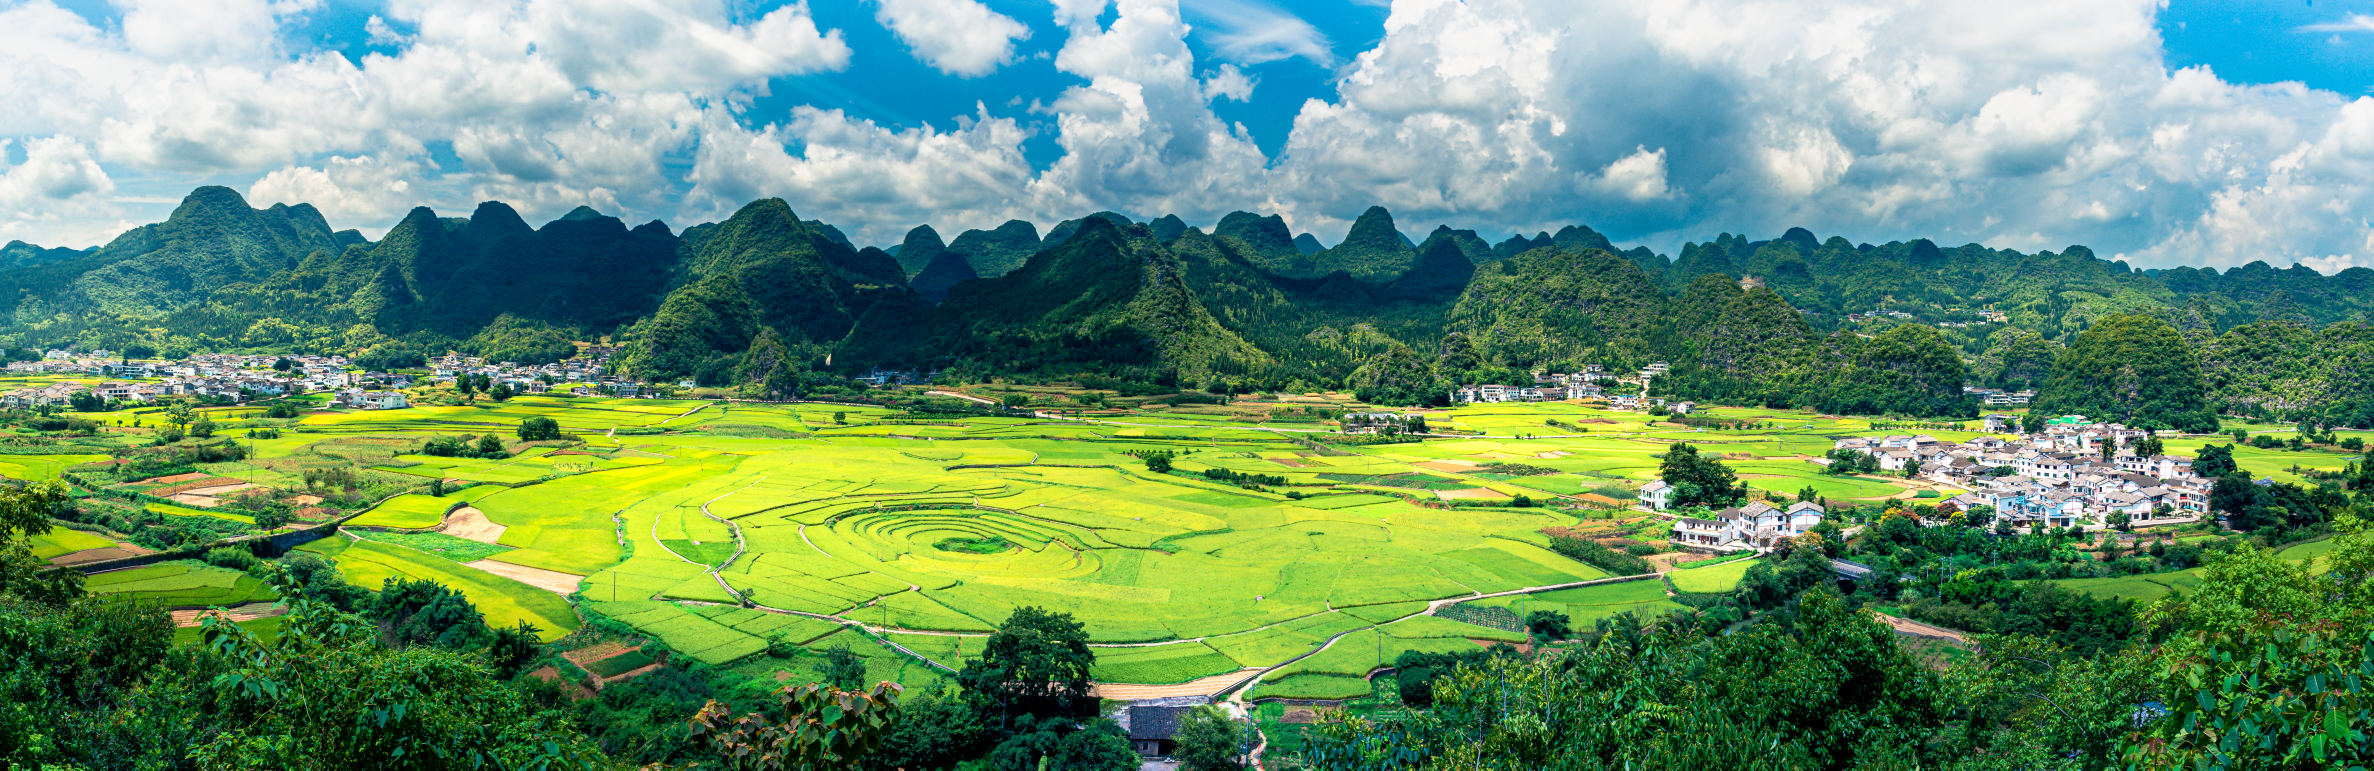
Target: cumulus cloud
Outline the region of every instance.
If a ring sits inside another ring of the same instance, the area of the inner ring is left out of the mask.
[[[0,241],[40,235],[35,230],[92,210],[112,212],[106,203],[116,188],[109,177],[92,158],[85,146],[69,137],[57,136],[33,139],[22,144],[25,161],[12,166],[5,163],[13,142],[0,139]],[[94,240],[88,234],[79,234],[79,242]]]
[[[1583,188],[1616,196],[1636,203],[1669,197],[1671,193],[1666,180],[1665,153],[1663,148],[1651,151],[1643,147],[1636,147],[1635,152],[1610,163],[1596,175],[1586,175],[1582,182]]]
[[[369,156],[353,157],[330,156],[319,166],[293,166],[269,172],[250,186],[246,196],[251,205],[310,203],[333,221],[369,223],[383,227],[423,201],[411,180],[420,174],[419,164],[407,158],[388,161]]]
[[[1203,92],[1206,100],[1231,99],[1242,102],[1249,101],[1259,79],[1248,75],[1234,65],[1224,63],[1217,70],[1207,72],[1203,79]]]
[[[945,73],[969,78],[988,74],[1012,59],[1015,41],[1029,38],[1030,30],[1018,21],[993,11],[976,0],[881,0],[876,19],[895,33],[919,59]]]
[[[1053,0],[1062,92],[1025,95],[1036,113],[1006,117],[978,104],[950,125],[893,127],[820,106],[757,115],[752,104],[783,78],[850,67],[850,46],[796,1],[749,19],[721,0],[387,0],[366,30],[388,53],[358,57],[293,51],[282,41],[318,0],[121,0],[121,22],[93,23],[46,0],[0,0],[0,125],[20,150],[0,193],[0,227],[19,233],[113,222],[107,178],[204,177],[246,180],[257,197],[304,197],[354,226],[416,202],[454,208],[497,197],[535,218],[581,204],[690,222],[722,216],[754,197],[779,196],[876,244],[926,221],[947,232],[1022,216],[1045,224],[1100,209],[1208,223],[1235,208],[1282,213],[1294,229],[1332,238],[1371,203],[1389,206],[1406,230],[1445,224],[1507,234],[1581,223],[1666,250],[1722,231],[1770,234],[1795,225],[1869,242],[1912,237],[2037,248],[2083,243],[2141,266],[2295,261],[2324,269],[2374,263],[2374,99],[2286,84],[2230,84],[2206,68],[2167,69],[2151,0],[1849,0],[1397,0],[1376,43],[1344,62],[1315,27],[1266,0]],[[973,0],[878,0],[877,18],[923,60],[956,78],[985,75],[1011,59],[1027,28]],[[1251,100],[1256,64],[1299,57],[1334,68],[1334,93],[1302,104],[1275,158],[1211,109],[1218,100]],[[2374,28],[2354,16],[2303,30],[2342,33]],[[1035,140],[1057,150],[1034,165],[1022,149]]]

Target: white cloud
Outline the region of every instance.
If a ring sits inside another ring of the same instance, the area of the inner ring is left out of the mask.
[[[1651,151],[1643,147],[1636,147],[1635,152],[1610,163],[1597,174],[1586,176],[1582,184],[1585,189],[1612,195],[1634,202],[1642,202],[1670,197],[1671,191],[1667,185],[1664,148]]]
[[[411,180],[419,175],[419,164],[408,159],[386,161],[368,156],[350,158],[331,155],[320,167],[294,166],[269,172],[250,186],[246,195],[251,205],[262,207],[274,203],[311,203],[332,221],[372,224],[382,228],[425,200]]]
[[[91,212],[114,213],[108,202],[116,186],[81,143],[63,135],[29,140],[23,143],[24,162],[10,166],[5,163],[12,141],[0,139],[0,241],[39,237],[57,224]],[[73,243],[86,243],[97,239],[87,233],[75,233],[78,228],[70,227],[61,229],[79,238]],[[43,245],[61,245],[54,240]]]
[[[1013,58],[1014,42],[1030,37],[1030,29],[1013,19],[995,12],[976,0],[878,0],[880,7],[875,19],[893,31],[920,59],[943,72],[968,78],[989,74]]]
[[[1203,79],[1203,94],[1208,101],[1225,98],[1242,102],[1249,101],[1254,90],[1258,83],[1258,78],[1246,75],[1234,65],[1224,63],[1215,71],[1208,71]]]
[[[2298,27],[2299,31],[2312,32],[2374,32],[2374,16],[2363,14],[2350,14],[2343,19],[2338,21],[2305,25]]]
[[[1185,8],[1198,24],[1197,33],[1224,59],[1232,63],[1249,65],[1300,57],[1324,67],[1333,67],[1336,62],[1327,37],[1311,24],[1293,13],[1255,0],[1188,0]]]
[[[2267,261],[2329,267],[2374,261],[2374,101],[2287,84],[2234,85],[2206,68],[2166,69],[2152,0],[1846,0],[1398,0],[1376,44],[1334,70],[1334,94],[1302,104],[1277,158],[1211,111],[1217,100],[1250,100],[1257,84],[1249,64],[1298,57],[1337,66],[1325,35],[1269,0],[1054,0],[1063,41],[1050,57],[1072,86],[961,115],[955,126],[895,128],[817,106],[763,116],[749,111],[782,78],[850,67],[850,45],[796,1],[751,19],[726,0],[388,0],[365,30],[388,55],[292,54],[287,38],[317,0],[121,0],[121,22],[93,23],[46,0],[0,0],[0,132],[24,151],[0,188],[0,233],[79,233],[121,224],[112,198],[158,196],[157,180],[237,180],[259,197],[310,197],[343,226],[373,227],[414,202],[461,210],[480,199],[509,200],[532,220],[581,204],[690,224],[773,194],[877,244],[926,221],[948,233],[1020,216],[1046,224],[1102,208],[1204,224],[1233,209],[1280,212],[1296,230],[1334,236],[1371,203],[1390,207],[1406,231],[1445,223],[1495,234],[1581,223],[1667,249],[1721,231],[1773,234],[1793,225],[1871,242],[1913,237],[2051,248],[2078,242],[2142,266]],[[1028,29],[972,0],[878,0],[878,18],[925,61],[956,76],[981,75],[1011,60]],[[2354,15],[2306,32],[2374,30]],[[1022,149],[1034,137],[1057,148],[1034,167]]]
[[[156,61],[197,63],[250,62],[268,59],[279,53],[278,17],[311,10],[320,0],[114,0],[121,13],[122,32],[131,49]]]

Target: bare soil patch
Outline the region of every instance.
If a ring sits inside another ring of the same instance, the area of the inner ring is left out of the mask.
[[[1467,499],[1491,499],[1506,498],[1507,496],[1489,489],[1481,488],[1471,488],[1467,489],[1435,491],[1439,498],[1446,500]]]
[[[1139,700],[1181,696],[1212,695],[1261,671],[1258,667],[1204,678],[1180,684],[1154,685],[1099,683],[1093,684],[1092,693],[1099,698],[1117,700]]]
[[[1318,722],[1318,715],[1315,709],[1304,707],[1294,707],[1286,710],[1280,719],[1280,723],[1295,724],[1312,724]]]
[[[466,566],[522,582],[532,586],[564,595],[572,594],[577,590],[584,577],[545,569],[522,566],[483,559],[462,564]]]
[[[469,506],[463,506],[446,515],[438,529],[445,534],[489,544],[495,544],[507,528],[490,521],[480,510]]]
[[[1451,461],[1427,461],[1410,464],[1416,467],[1425,469],[1455,473],[1470,473],[1477,470],[1479,464]]]

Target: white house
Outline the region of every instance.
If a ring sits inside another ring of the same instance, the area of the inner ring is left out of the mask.
[[[1638,491],[1641,500],[1653,510],[1667,510],[1670,506],[1673,491],[1670,485],[1660,479],[1643,485]]]
[[[351,404],[358,409],[370,410],[407,408],[409,402],[403,393],[391,391],[366,391],[353,396]]]

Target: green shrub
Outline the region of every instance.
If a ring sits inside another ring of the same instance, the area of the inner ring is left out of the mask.
[[[204,561],[214,566],[243,571],[248,571],[263,561],[246,548],[226,546],[209,549],[203,556]]]

